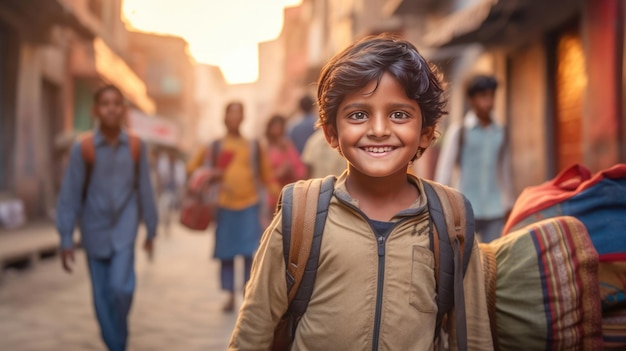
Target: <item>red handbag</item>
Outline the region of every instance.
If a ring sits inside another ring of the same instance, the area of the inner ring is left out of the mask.
[[[209,185],[213,172],[210,168],[201,168],[192,174],[187,184],[187,189],[181,204],[180,219],[180,223],[187,228],[196,231],[206,231],[210,224],[215,221],[215,214],[217,207],[217,201],[219,190],[218,185]]]

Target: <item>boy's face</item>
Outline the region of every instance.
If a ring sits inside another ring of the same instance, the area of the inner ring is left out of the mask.
[[[416,153],[419,147],[427,148],[433,136],[434,128],[422,129],[422,116],[420,108],[416,101],[407,97],[404,87],[391,74],[385,73],[377,87],[375,80],[369,83],[361,89],[345,96],[337,111],[336,122],[336,128],[327,125],[324,129],[328,141],[332,147],[339,148],[344,157],[348,160],[351,172],[358,172],[371,177],[385,177],[399,172],[406,173],[407,166]]]
[[[107,90],[103,91],[93,108],[93,113],[98,119],[101,126],[110,129],[116,129],[122,126],[126,111],[122,96],[116,91],[108,88]]]
[[[486,90],[484,91],[479,91],[469,98],[469,103],[472,109],[480,119],[489,118],[490,114],[493,109],[495,101],[495,90]]]

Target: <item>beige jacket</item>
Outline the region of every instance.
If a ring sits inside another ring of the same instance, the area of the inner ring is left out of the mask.
[[[393,220],[397,222],[380,247],[376,236],[367,219],[345,191],[345,174],[337,182],[324,231],[315,286],[306,312],[298,326],[292,350],[433,350],[437,309],[434,269],[434,256],[429,247],[429,220],[425,196],[421,196],[412,207],[398,214]],[[265,232],[253,265],[251,278],[246,288],[246,294],[228,350],[270,350],[274,329],[287,308],[287,297],[281,228],[281,218],[279,213]],[[464,281],[467,318],[468,350],[493,350],[486,304],[483,276],[478,249],[476,242]],[[411,176],[422,195],[424,193],[421,181]],[[457,349],[451,339],[452,350]]]

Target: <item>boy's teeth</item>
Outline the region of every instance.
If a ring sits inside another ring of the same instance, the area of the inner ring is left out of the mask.
[[[393,149],[390,147],[368,147],[364,149],[368,152],[377,153],[389,152]]]

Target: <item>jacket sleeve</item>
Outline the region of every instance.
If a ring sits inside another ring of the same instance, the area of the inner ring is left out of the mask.
[[[61,238],[61,243],[60,245],[62,249],[68,249],[74,247],[73,235],[75,227],[83,205],[83,189],[85,182],[86,170],[85,163],[82,156],[80,143],[76,143],[71,149],[60,193],[57,202],[56,226]]]
[[[147,231],[147,239],[152,240],[156,235],[158,223],[158,217],[150,174],[150,168],[148,163],[147,150],[146,144],[142,141],[141,144],[141,152],[139,162],[139,175],[138,173],[139,181],[139,194],[141,213],[144,224],[145,223]]]
[[[461,125],[458,123],[451,124],[446,133],[442,142],[442,146],[437,163],[434,180],[439,183],[449,186],[453,186],[452,181],[452,177],[459,150],[458,149],[459,139],[458,141]]]
[[[246,286],[244,299],[230,342],[228,350],[232,351],[239,350],[270,350],[272,344],[274,330],[287,309],[287,292],[283,251],[280,214],[278,214],[263,235],[260,246],[257,252],[252,266],[251,277]]]
[[[493,350],[493,343],[488,312],[484,278],[478,242],[475,239],[471,256],[464,279],[464,290],[466,314],[467,346],[467,350],[472,350],[489,351]],[[448,319],[449,335],[449,340],[450,350],[454,351],[458,350],[456,339],[456,324],[455,315]]]

